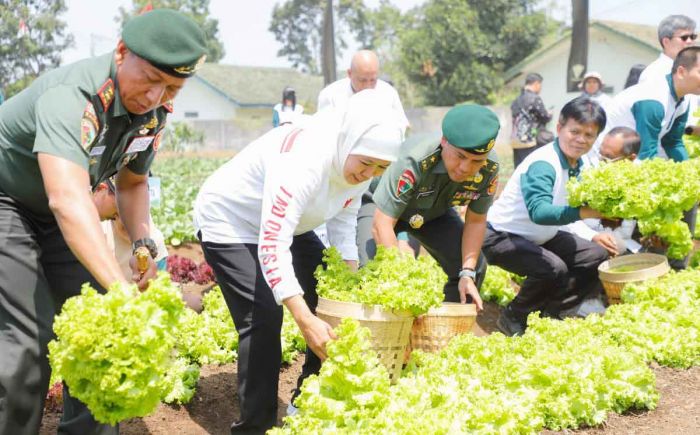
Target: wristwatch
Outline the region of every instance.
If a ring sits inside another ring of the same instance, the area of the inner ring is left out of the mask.
[[[459,275],[458,275],[460,279],[463,278],[468,277],[472,279],[473,280],[475,280],[476,276],[476,272],[474,269],[468,268],[462,268],[459,273]]]
[[[132,246],[132,253],[136,252],[136,249],[142,246],[147,248],[152,258],[155,259],[158,254],[158,249],[156,245],[154,240],[150,238],[143,238],[135,241]]]

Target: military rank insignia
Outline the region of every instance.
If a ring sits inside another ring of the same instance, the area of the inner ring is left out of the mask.
[[[415,184],[415,176],[410,169],[406,169],[400,176],[397,183],[396,188],[396,196],[399,197],[408,192],[412,189]]]
[[[81,147],[87,151],[94,141],[99,130],[99,123],[92,103],[88,102],[84,110],[81,120]]]
[[[488,152],[492,149],[495,144],[495,139],[491,139],[484,147],[474,149],[475,152],[483,154]]]
[[[98,91],[97,94],[101,101],[103,106],[103,112],[107,112],[108,108],[109,108],[114,98],[114,94],[115,90],[114,88],[114,84],[111,78],[106,81]]]

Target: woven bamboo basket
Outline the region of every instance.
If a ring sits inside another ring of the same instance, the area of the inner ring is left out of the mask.
[[[615,257],[600,264],[598,268],[600,279],[604,288],[610,304],[621,303],[621,292],[625,285],[636,282],[640,282],[649,279],[660,277],[667,273],[671,269],[665,256],[657,254],[644,253]],[[621,267],[629,268],[632,270],[620,272],[610,272]]]
[[[441,307],[429,309],[429,312],[415,319],[411,332],[410,341],[410,347],[413,349],[418,349],[429,352],[436,352],[446,347],[448,343],[454,336],[470,332],[476,319],[476,308],[475,304],[462,304],[458,303],[444,302]]]
[[[414,319],[412,314],[408,311],[404,312],[388,311],[376,305],[367,305],[356,303],[335,301],[319,297],[319,301],[316,310],[317,316],[335,328],[343,318],[352,318],[357,320],[361,326],[367,327],[371,332],[372,349],[377,352],[380,362],[387,368],[392,382],[396,382],[399,377],[403,366],[405,349],[408,345],[411,328]]]

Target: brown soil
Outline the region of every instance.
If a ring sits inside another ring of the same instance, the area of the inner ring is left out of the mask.
[[[203,366],[196,395],[190,404],[183,406],[160,405],[155,413],[147,417],[128,420],[120,424],[120,434],[127,435],[161,434],[168,435],[228,434],[230,425],[236,417],[239,411],[236,393],[236,367],[234,363],[221,366]],[[653,365],[653,369],[657,377],[657,385],[661,398],[657,409],[649,412],[635,412],[624,415],[610,414],[607,420],[601,427],[584,429],[575,431],[567,430],[559,432],[544,431],[545,434],[577,434],[636,435],[700,434],[700,366],[686,370],[676,370]],[[303,362],[303,355],[292,364],[283,368],[280,374],[278,412],[279,424],[284,415]],[[473,328],[473,333],[478,336],[487,335],[497,330],[496,323],[500,310],[496,304],[486,303]],[[40,435],[55,434],[60,412],[49,412],[44,415]],[[202,262],[201,251],[198,245],[185,245],[169,251]],[[199,286],[186,284],[183,291],[198,297],[212,286]]]

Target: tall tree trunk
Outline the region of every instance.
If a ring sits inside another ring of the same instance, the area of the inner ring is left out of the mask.
[[[322,70],[324,78],[324,85],[328,85],[336,80],[336,66],[335,51],[334,34],[333,11],[333,0],[326,0],[326,5],[324,14],[322,48]]]
[[[567,92],[576,92],[579,90],[578,85],[586,71],[587,66],[589,31],[589,0],[572,0],[572,23],[571,46],[568,63],[567,74]]]

